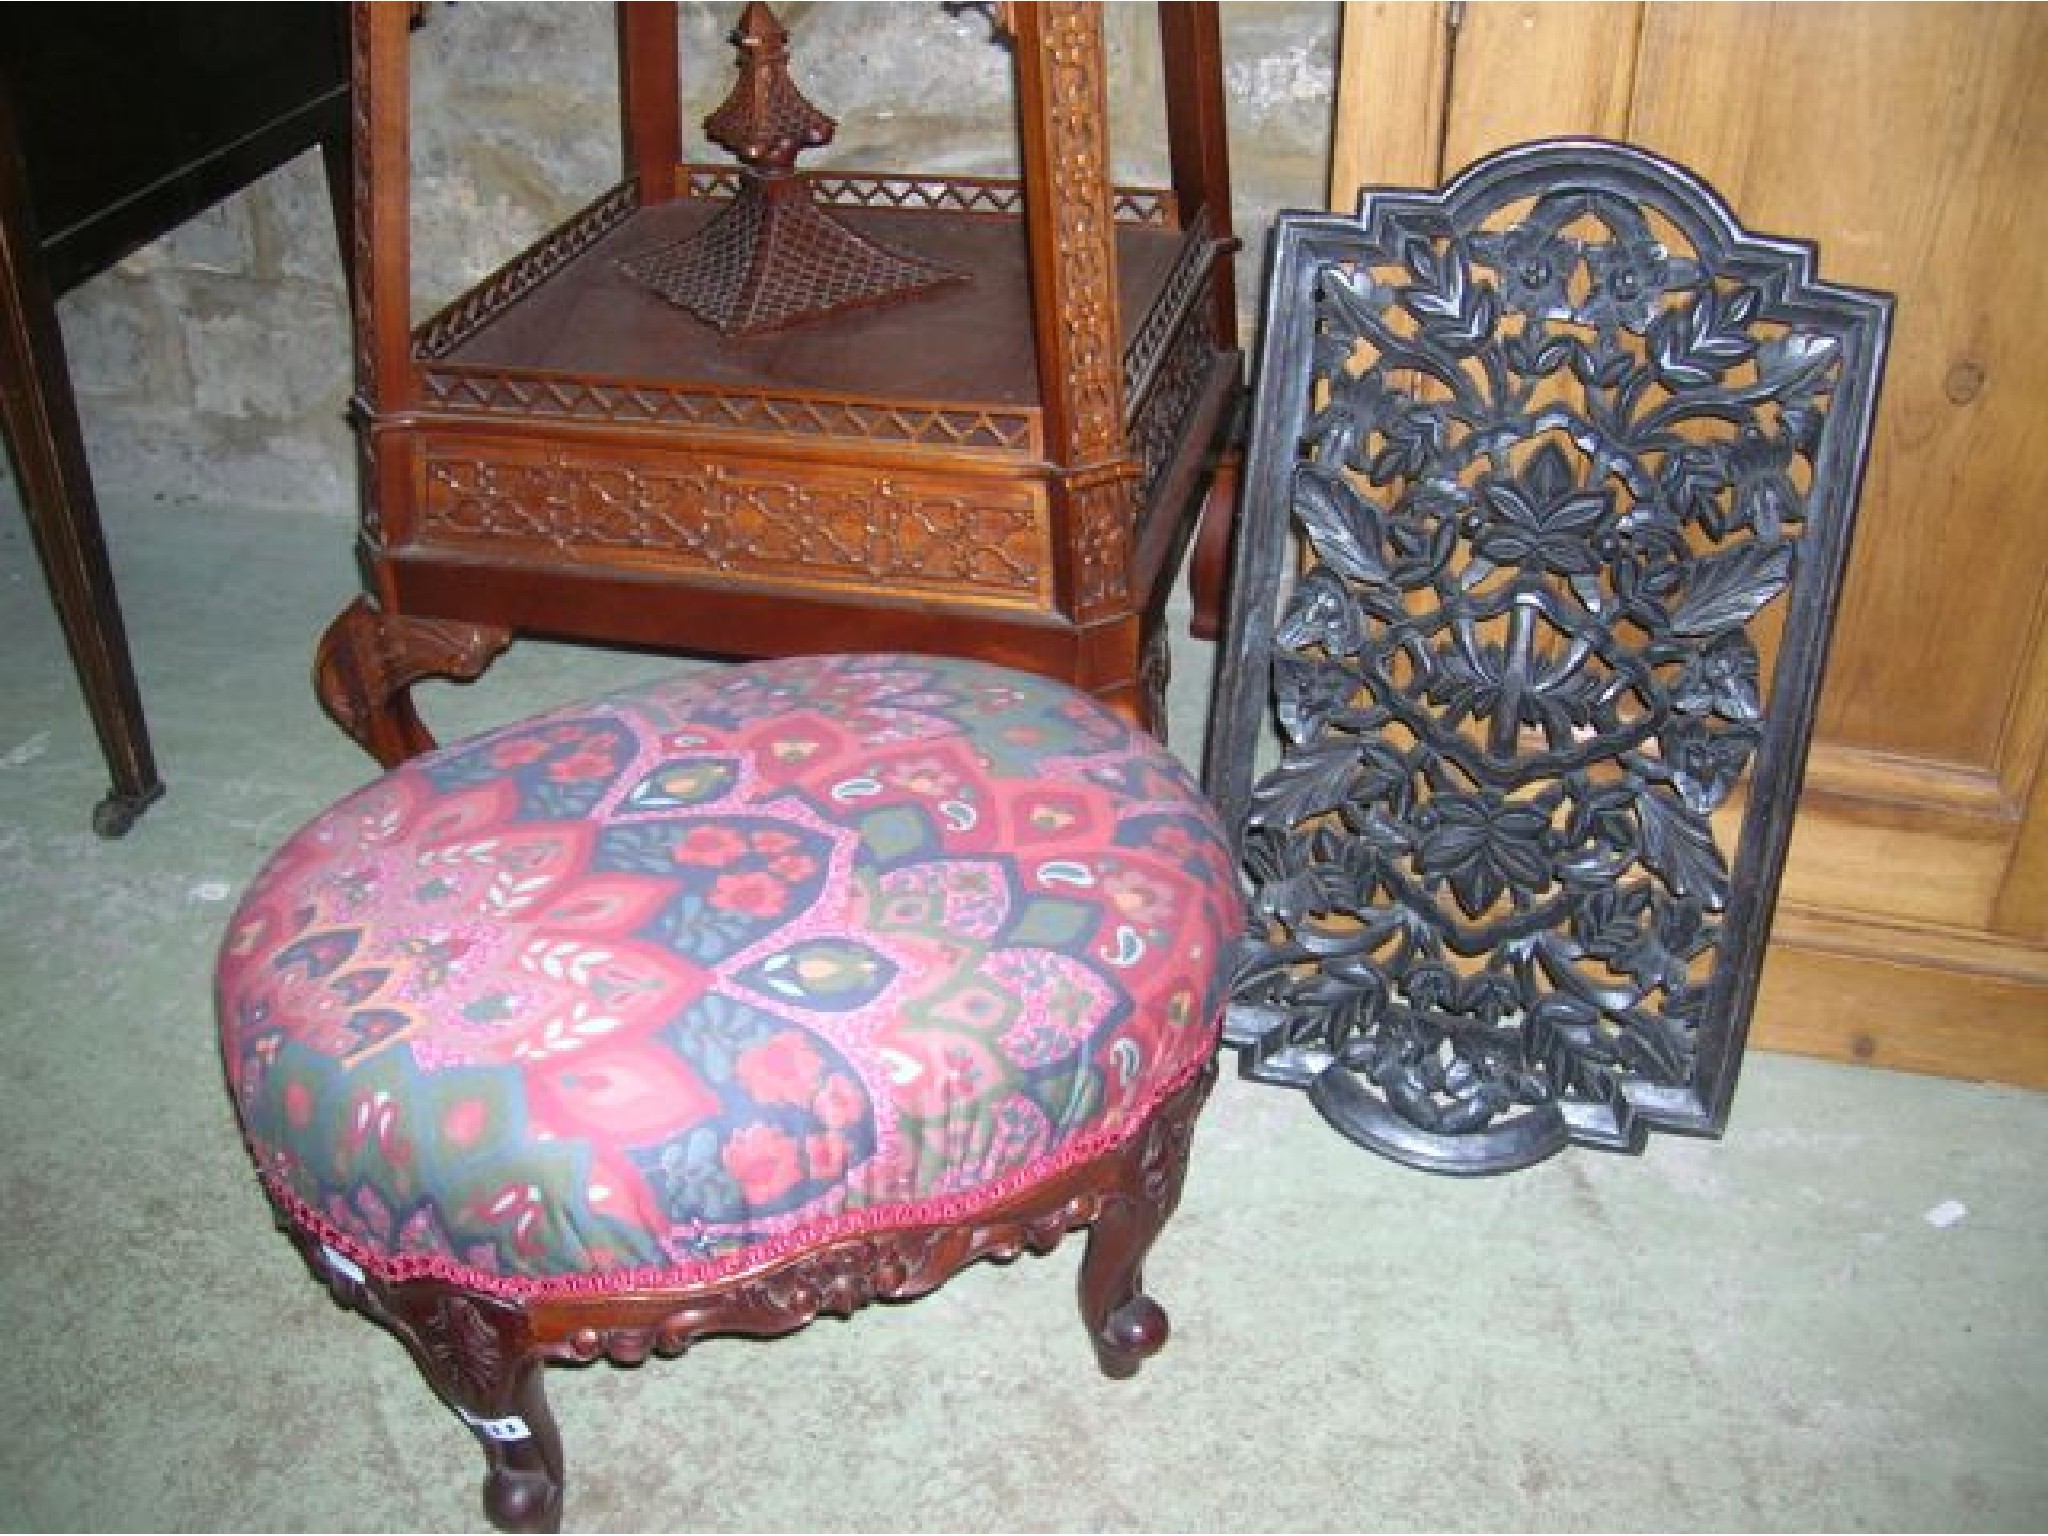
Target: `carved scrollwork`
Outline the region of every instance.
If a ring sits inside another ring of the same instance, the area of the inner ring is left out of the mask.
[[[1191,1152],[1194,1129],[1201,1110],[1213,1089],[1216,1073],[1213,1060],[1185,1092],[1152,1119],[1138,1145],[1133,1165],[1137,1204],[1157,1212],[1162,1226],[1176,1208]]]
[[[490,626],[383,612],[365,598],[356,598],[330,625],[317,648],[314,671],[315,692],[326,713],[343,731],[387,768],[435,744],[411,704],[410,687],[427,678],[473,681],[510,645],[511,631]]]
[[[1094,1218],[1100,1197],[1083,1197],[1061,1202],[1055,1210],[979,1225],[889,1231],[848,1239],[794,1257],[698,1297],[668,1305],[646,1319],[574,1329],[564,1349],[569,1358],[635,1364],[653,1355],[678,1356],[702,1338],[717,1335],[772,1336],[801,1329],[821,1315],[848,1316],[878,1301],[907,1299],[932,1291],[966,1264],[985,1258],[1008,1259],[1023,1251],[1047,1253],[1070,1231]]]
[[[1256,924],[1236,979],[1233,1037],[1257,1074],[1303,1085],[1348,1135],[1418,1165],[1475,1172],[1533,1161],[1571,1140],[1639,1148],[1650,1122],[1717,1130],[1733,1080],[1789,823],[1882,348],[1883,302],[1810,281],[1807,247],[1743,236],[1709,192],[1678,170],[1611,145],[1514,152],[1435,197],[1370,198],[1353,225],[1326,219],[1295,229],[1276,280],[1305,305],[1278,369],[1286,426],[1255,448],[1255,490],[1291,516],[1298,563],[1272,543],[1257,554],[1270,616],[1257,644],[1280,740],[1278,761],[1246,796],[1233,789]],[[1745,809],[1756,829],[1738,846],[1733,823]]]
[[[508,1368],[507,1351],[499,1333],[517,1313],[515,1309],[504,1309],[506,1317],[491,1316],[480,1299],[455,1293],[435,1295],[405,1320],[425,1361],[430,1362],[428,1372],[457,1402],[491,1402],[501,1392]]]
[[[1097,1329],[1113,1314],[1140,1302],[1148,1318],[1159,1310],[1138,1288],[1142,1260],[1177,1203],[1197,1118],[1215,1079],[1214,1059],[1188,1084],[1162,1104],[1127,1142],[980,1217],[951,1224],[883,1229],[793,1253],[754,1272],[699,1292],[579,1301],[543,1307],[542,1332],[553,1339],[549,1352],[569,1360],[636,1364],[653,1355],[678,1356],[700,1339],[718,1335],[772,1336],[797,1330],[822,1315],[846,1316],[877,1302],[911,1299],[932,1292],[970,1263],[1052,1252],[1072,1231],[1091,1229],[1084,1271],[1084,1314]],[[1163,1312],[1156,1328],[1148,1324],[1131,1358],[1113,1357],[1106,1367],[1122,1375],[1164,1341]]]
[[[522,1306],[433,1281],[390,1285],[367,1275],[358,1265],[282,1216],[280,1222],[317,1278],[325,1284],[337,1305],[359,1312],[400,1337],[437,1393],[475,1419],[512,1412],[522,1369],[538,1362],[532,1326]]]
[[[358,1265],[280,1213],[280,1220],[315,1274],[327,1284],[335,1300],[391,1332],[406,1348],[428,1384],[474,1435],[484,1452],[483,1507],[496,1529],[515,1532],[559,1530],[563,1495],[563,1458],[560,1437],[544,1389],[544,1359],[529,1311],[517,1302],[486,1296],[433,1280],[389,1283],[367,1275]]]

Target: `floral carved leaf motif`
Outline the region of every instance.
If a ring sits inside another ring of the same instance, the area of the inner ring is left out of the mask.
[[[1728,954],[1732,928],[1754,949],[1733,823],[1768,740],[1792,594],[1809,559],[1833,569],[1852,501],[1828,486],[1830,425],[1849,399],[1847,433],[1862,443],[1886,312],[1872,296],[1828,288],[1835,309],[1799,302],[1805,248],[1748,237],[1683,173],[1631,151],[1594,145],[1609,156],[1589,174],[1558,156],[1548,178],[1477,169],[1441,198],[1393,194],[1322,244],[1299,247],[1312,306],[1260,404],[1287,390],[1299,432],[1254,465],[1254,486],[1284,495],[1293,539],[1260,653],[1279,752],[1237,805],[1253,923],[1235,978],[1233,1040],[1257,1054],[1253,1073],[1309,1086],[1351,1135],[1427,1166],[1512,1167],[1573,1139],[1640,1147],[1636,1102],[1699,1107],[1727,1058],[1723,974],[1756,960]]]

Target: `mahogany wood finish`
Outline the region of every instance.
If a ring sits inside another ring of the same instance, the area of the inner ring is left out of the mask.
[[[61,295],[317,143],[322,151],[344,249],[349,217],[346,16],[339,5],[25,6],[0,10],[0,407],[0,415],[32,535],[113,784],[92,815],[101,836],[120,836],[165,791],[154,758],[102,529],[55,305]]]
[[[1111,1378],[1128,1378],[1168,1340],[1167,1314],[1143,1289],[1144,1260],[1180,1199],[1194,1125],[1218,1072],[1213,1057],[1192,1081],[1164,1103],[1124,1144],[1045,1185],[1020,1193],[971,1223],[875,1231],[781,1258],[715,1286],[520,1302],[434,1281],[385,1283],[366,1275],[286,1219],[280,1221],[336,1300],[386,1327],[405,1345],[433,1389],[475,1434],[485,1454],[484,1509],[493,1526],[505,1531],[554,1531],[561,1526],[564,1479],[563,1444],[545,1396],[544,1367],[548,1362],[640,1364],[652,1355],[677,1356],[703,1338],[724,1335],[770,1337],[794,1331],[822,1314],[848,1316],[874,1302],[908,1300],[931,1292],[973,1261],[1050,1253],[1070,1231],[1089,1232],[1078,1277],[1079,1307],[1100,1369]]]
[[[1057,3],[997,7],[1016,61],[1022,179],[806,174],[811,198],[854,232],[973,279],[763,336],[726,336],[631,280],[620,263],[691,238],[739,193],[736,167],[680,164],[675,6],[619,7],[625,180],[420,327],[409,320],[407,30],[395,7],[355,8],[357,410],[363,467],[360,547],[376,609],[387,616],[733,657],[890,648],[974,656],[1064,680],[1157,727],[1165,603],[1243,382],[1236,343],[1218,17],[1214,3],[1161,6],[1173,188],[1119,189],[1110,180],[1100,6]],[[323,648],[330,693],[372,702],[349,729],[362,743],[424,740],[394,679],[433,665],[404,651],[422,631],[397,623],[380,639],[381,679],[347,680],[354,644]]]
[[[315,657],[315,692],[328,716],[388,769],[431,748],[433,740],[411,705],[411,685],[428,677],[471,682],[510,644],[511,635],[502,629],[383,613],[359,598],[327,629]]]

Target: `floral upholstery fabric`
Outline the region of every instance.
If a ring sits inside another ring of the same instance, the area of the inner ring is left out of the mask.
[[[409,762],[336,806],[286,843],[250,888],[222,943],[217,998],[225,1064],[247,1140],[272,1197],[348,1259],[387,1280],[429,1275],[515,1295],[699,1282],[845,1230],[966,1215],[1126,1139],[1212,1052],[1221,1008],[1221,969],[1242,917],[1232,865],[1211,811],[1175,760],[1100,706],[1059,685],[979,663],[866,655],[711,668],[501,729]]]

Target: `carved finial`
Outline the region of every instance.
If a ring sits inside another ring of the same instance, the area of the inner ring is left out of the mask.
[[[789,35],[766,3],[750,0],[730,38],[738,52],[738,77],[723,104],[703,122],[707,135],[750,169],[770,174],[789,171],[801,151],[831,142],[837,123],[810,103],[789,77]]]
[[[837,125],[805,98],[789,78],[789,35],[766,4],[752,0],[732,34],[739,76],[725,102],[703,124],[709,136],[741,160],[743,171],[734,200],[714,219],[681,241],[648,249],[621,262],[624,273],[728,335],[749,336],[807,322],[843,310],[904,299],[968,276],[862,235],[813,201],[810,178],[792,170],[798,153],[829,142]]]

